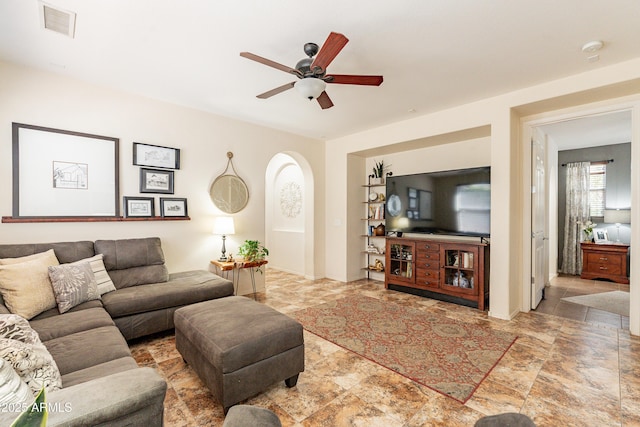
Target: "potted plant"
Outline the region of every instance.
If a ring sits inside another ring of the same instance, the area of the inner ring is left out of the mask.
[[[384,162],[384,160],[382,160],[378,162],[376,160],[375,165],[373,168],[373,174],[369,176],[372,178],[371,183],[374,184],[384,184],[384,176],[385,170],[389,167],[385,167]]]
[[[238,249],[238,254],[247,262],[252,262],[261,261],[265,259],[269,254],[268,249],[263,246],[258,240],[246,240]],[[262,272],[260,268],[256,269],[260,272]]]

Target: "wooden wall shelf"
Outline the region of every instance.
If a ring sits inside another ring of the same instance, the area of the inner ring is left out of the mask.
[[[17,217],[4,216],[2,219],[2,223],[45,223],[80,222],[120,222],[143,221],[179,221],[190,220],[190,217],[162,217],[158,216],[150,217],[23,217]]]

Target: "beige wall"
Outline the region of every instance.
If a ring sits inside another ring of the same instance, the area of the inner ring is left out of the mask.
[[[139,142],[181,148],[181,169],[175,172],[175,197],[187,197],[190,221],[156,222],[0,224],[0,243],[86,240],[154,236],[161,236],[169,271],[208,268],[209,260],[220,255],[221,238],[211,234],[214,217],[220,213],[210,200],[208,190],[212,181],[225,170],[228,150],[233,152],[235,169],[249,187],[250,200],[246,208],[234,216],[237,234],[227,238],[227,252],[236,253],[237,246],[246,239],[265,240],[265,173],[269,160],[276,154],[283,151],[294,153],[306,159],[314,176],[324,176],[324,147],[322,142],[186,108],[115,91],[32,69],[0,62],[0,183],[0,216],[12,215],[12,162],[11,122],[16,122],[120,138],[120,197],[139,195],[139,166],[132,166],[132,142]],[[323,182],[315,188],[317,210],[324,210]],[[323,250],[322,240],[324,232],[320,229],[318,247]],[[157,210],[160,195],[155,194]],[[323,270],[316,275],[325,276]]]
[[[492,180],[491,292],[490,315],[507,319],[526,309],[523,305],[523,272],[526,261],[523,248],[526,240],[524,200],[527,196],[522,190],[528,168],[523,162],[520,122],[522,117],[638,93],[640,89],[640,59],[602,68],[450,109],[428,114],[327,142],[326,158],[335,166],[332,173],[326,175],[326,186],[335,190],[331,196],[332,210],[327,212],[327,235],[326,268],[328,277],[347,281],[355,271],[348,263],[354,259],[346,244],[354,234],[348,215],[357,212],[348,196],[348,189],[362,184],[363,176],[369,173],[363,162],[348,161],[349,168],[360,168],[357,172],[347,171],[347,159],[362,155],[372,157],[416,147],[420,142],[425,146],[437,144],[450,144],[456,140],[444,136],[469,133],[476,129],[490,128]],[[631,314],[631,333],[640,334],[640,312]],[[632,300],[640,307],[640,290],[632,287]],[[633,147],[640,142],[639,124],[635,122]],[[634,256],[632,251],[632,272],[640,268],[640,256]],[[637,185],[633,190],[633,199],[637,201],[640,190]],[[634,209],[633,216],[640,221],[640,210]],[[336,242],[331,248],[329,242]]]

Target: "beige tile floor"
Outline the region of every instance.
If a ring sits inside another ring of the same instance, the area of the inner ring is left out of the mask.
[[[305,331],[306,369],[300,376],[297,386],[288,390],[282,381],[250,399],[246,403],[271,409],[278,414],[284,427],[339,426],[406,426],[471,426],[482,416],[511,411],[527,414],[540,426],[640,426],[640,339],[622,328],[624,321],[618,318],[619,325],[605,317],[593,318],[586,313],[577,320],[576,309],[564,318],[558,295],[583,291],[590,286],[596,291],[604,284],[572,282],[571,278],[557,279],[547,291],[548,300],[536,312],[522,313],[511,321],[488,318],[486,314],[473,309],[386,290],[381,282],[364,280],[347,283],[325,280],[307,281],[302,277],[267,269],[267,291],[258,295],[258,300],[286,314],[350,294],[360,294],[435,311],[466,322],[476,322],[517,334],[518,339],[467,403],[463,405]],[[220,426],[224,417],[222,410],[196,375],[183,361],[175,349],[174,337],[170,333],[131,342],[132,351],[139,364],[156,368],[168,381],[165,415],[165,426]]]

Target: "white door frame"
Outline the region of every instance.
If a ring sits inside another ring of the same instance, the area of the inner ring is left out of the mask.
[[[636,95],[622,98],[584,105],[567,109],[543,113],[521,118],[520,123],[520,140],[522,157],[521,161],[522,175],[522,212],[526,213],[522,223],[522,251],[523,257],[521,282],[523,287],[521,293],[521,311],[529,313],[531,305],[531,235],[532,227],[530,214],[531,210],[531,151],[530,146],[534,128],[543,125],[596,115],[632,110],[632,165],[640,164],[640,146],[636,147],[640,142],[640,103]],[[634,196],[635,192],[639,191],[636,184],[640,179],[640,169],[632,167],[631,175],[632,223],[639,224],[632,228],[631,243],[632,247],[640,247],[640,221],[634,221],[640,214],[640,200]],[[635,335],[640,335],[640,311],[630,312],[630,332]],[[640,307],[640,287],[631,285],[630,290],[631,306]],[[630,274],[632,280],[636,265],[640,266],[640,256],[639,251],[631,251]]]

